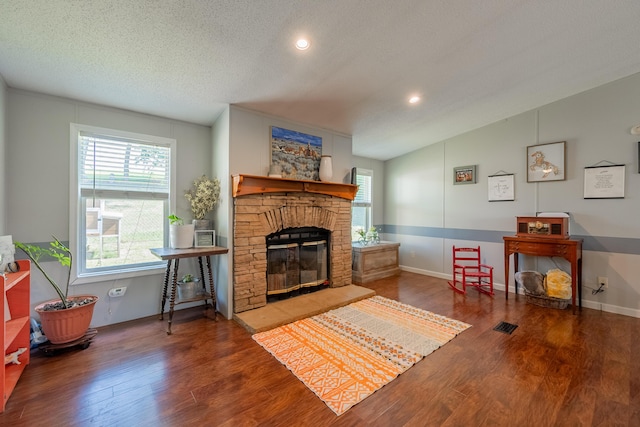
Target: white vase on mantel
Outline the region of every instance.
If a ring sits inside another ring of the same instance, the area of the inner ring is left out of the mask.
[[[332,164],[332,157],[328,155],[322,155],[321,158],[320,164],[319,177],[321,181],[327,182],[331,181],[333,175]]]

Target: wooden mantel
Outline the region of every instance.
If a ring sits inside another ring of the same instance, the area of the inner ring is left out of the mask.
[[[313,181],[250,175],[240,174],[232,175],[233,185],[233,198],[243,196],[262,193],[289,192],[305,192],[321,194],[353,200],[357,192],[358,185],[331,182]]]

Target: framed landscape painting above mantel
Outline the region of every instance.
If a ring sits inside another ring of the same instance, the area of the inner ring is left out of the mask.
[[[307,134],[274,126],[270,126],[270,131],[271,153],[271,166],[276,165],[280,167],[282,177],[291,179],[319,181],[319,175],[320,163],[322,152],[322,138],[317,136]]]

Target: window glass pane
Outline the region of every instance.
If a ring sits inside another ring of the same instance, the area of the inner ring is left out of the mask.
[[[352,230],[351,235],[352,241],[356,241],[360,239],[360,235],[358,234],[358,230],[368,230],[371,226],[370,219],[371,215],[370,212],[371,208],[367,207],[363,207],[353,206],[352,209]]]
[[[158,259],[150,253],[149,248],[164,247],[164,236],[165,200],[107,199],[86,199],[86,217],[85,222],[86,240],[84,258],[86,262],[82,272],[91,273],[142,264],[157,263]]]

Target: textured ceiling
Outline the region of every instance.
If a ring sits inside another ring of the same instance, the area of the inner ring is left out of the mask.
[[[228,103],[353,136],[353,154],[385,160],[459,134],[640,71],[640,2],[636,0],[326,0],[275,0],[177,1],[154,0],[28,1],[0,0],[0,74],[9,86],[207,125],[211,124]],[[294,51],[293,42],[302,34],[311,38],[312,47],[306,52]],[[420,92],[424,101],[409,107],[407,97]]]

